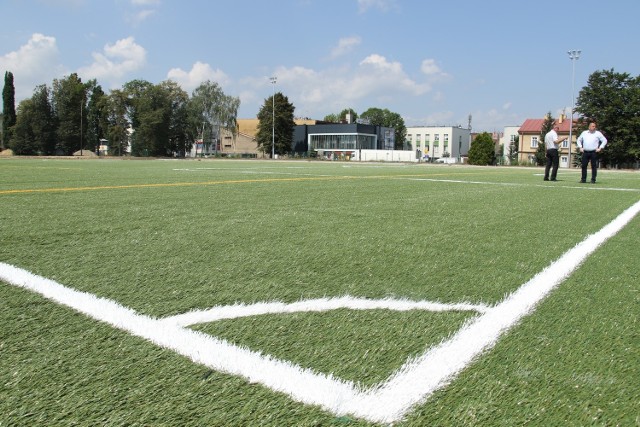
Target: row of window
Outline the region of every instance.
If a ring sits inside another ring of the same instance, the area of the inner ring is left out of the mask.
[[[416,137],[414,149],[419,149],[424,151],[428,151],[431,144],[430,138],[431,134],[424,134],[424,145],[422,142],[422,134],[418,134],[414,136]],[[440,153],[440,134],[434,134],[433,147],[433,154],[436,155]],[[449,134],[443,134],[443,152],[449,152]],[[407,137],[407,142],[413,147],[413,135],[409,134]]]
[[[309,144],[311,150],[345,150],[368,149],[376,149],[376,141],[377,139],[375,135],[351,134],[315,134],[310,136]]]

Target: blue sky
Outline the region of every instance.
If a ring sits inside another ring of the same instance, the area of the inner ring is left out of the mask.
[[[465,125],[471,113],[473,131],[501,131],[505,126],[520,125],[527,118],[542,117],[549,110],[556,116],[571,106],[572,66],[567,50],[582,49],[581,58],[575,62],[575,96],[593,71],[613,69],[636,76],[640,74],[640,57],[638,53],[640,2],[625,0],[562,2],[545,0],[525,1],[327,0],[0,0],[0,73],[8,70],[14,73],[17,102],[32,95],[34,87],[77,72],[84,81],[95,77],[106,92],[136,78],[156,83],[172,78],[189,93],[203,80],[217,81],[227,94],[241,98],[239,118],[253,118],[274,89],[268,77],[277,76],[276,91],[282,91],[296,107],[295,116],[319,119],[348,107],[360,113],[371,107],[386,108],[403,116],[406,125]]]

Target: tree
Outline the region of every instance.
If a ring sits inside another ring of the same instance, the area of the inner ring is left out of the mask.
[[[226,95],[217,83],[207,80],[199,85],[193,92],[190,102],[190,106],[189,131],[191,135],[199,135],[203,140],[204,145],[215,141],[216,147],[220,143],[221,135],[221,129],[225,129],[235,135],[237,130],[237,112],[240,105],[239,98]]]
[[[24,99],[18,106],[17,120],[13,127],[13,135],[9,142],[9,148],[17,155],[34,155],[38,154],[40,148],[35,141],[32,124],[34,122],[33,105],[33,99]]]
[[[519,135],[515,136],[513,140],[509,146],[508,155],[510,165],[516,165],[517,163],[518,156],[519,150]]]
[[[284,154],[292,151],[293,137],[293,132],[295,127],[294,116],[295,107],[289,102],[288,97],[284,96],[280,91],[273,96],[266,99],[264,104],[258,114],[259,123],[256,137],[258,149],[265,153],[270,153],[272,150],[272,140],[275,139],[275,145],[274,150],[275,154]],[[275,102],[275,110],[272,108]],[[272,139],[272,132],[274,136]]]
[[[32,98],[31,123],[33,142],[40,152],[47,155],[55,154],[56,142],[57,121],[54,113],[51,101],[51,92],[46,85],[40,85],[35,88]]]
[[[350,114],[350,122],[354,122],[358,119],[358,114],[351,108],[345,108],[340,113],[336,114],[330,114],[324,117],[323,121],[335,123],[347,122],[347,115]]]
[[[495,148],[493,139],[491,133],[485,132],[478,135],[473,141],[469,150],[468,159],[469,164],[474,165],[490,165],[494,163],[495,159]]]
[[[2,138],[0,148],[8,147],[11,137],[11,128],[16,124],[15,95],[14,79],[13,75],[10,71],[6,71],[5,74],[3,92]]]
[[[129,122],[127,114],[127,107],[128,99],[126,94],[121,90],[115,89],[105,98],[105,112],[107,125],[106,130],[106,137],[109,141],[110,148],[116,155],[122,155],[127,149],[129,133],[128,135]]]
[[[87,83],[88,92],[90,92],[89,101],[87,106],[86,119],[87,123],[86,134],[86,146],[90,149],[94,149],[101,144],[101,139],[105,139],[108,130],[107,111],[107,97],[101,86],[97,84],[96,80],[92,80]]]
[[[169,133],[169,150],[183,157],[193,142],[195,135],[190,128],[188,115],[189,109],[189,96],[176,82],[169,80],[160,84],[166,93],[170,104]]]
[[[555,119],[552,117],[551,112],[548,112],[542,125],[541,130],[539,141],[535,156],[537,165],[540,166],[545,165],[546,161],[546,147],[545,140],[546,134],[552,130],[555,122]]]
[[[401,116],[397,113],[392,112],[387,109],[370,108],[360,115],[361,118],[369,120],[370,124],[380,126],[394,128],[394,132],[395,142],[394,149],[402,150],[406,141],[406,127],[404,121]]]
[[[576,126],[577,133],[588,127],[588,122],[594,120],[598,123],[598,127],[608,139],[607,148],[600,153],[599,157],[604,164],[627,166],[638,161],[640,157],[640,114],[640,77],[633,77],[626,73],[618,73],[612,70],[596,71],[589,76],[587,85],[581,89],[576,102],[576,112],[580,112],[580,118]]]
[[[169,142],[170,109],[171,105],[167,91],[160,85],[155,85],[145,80],[135,80],[124,84],[124,90],[128,97],[129,112],[133,129],[131,145],[132,154],[136,156],[166,156],[171,154]]]
[[[86,134],[86,119],[84,116],[86,113],[86,88],[79,76],[75,73],[59,80],[55,78],[53,82],[52,102],[58,125],[57,132],[56,151],[66,155],[71,155],[74,151],[84,149],[84,137]]]

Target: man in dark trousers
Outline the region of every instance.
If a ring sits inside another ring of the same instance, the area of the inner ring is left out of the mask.
[[[559,128],[556,124],[554,128],[545,135],[546,163],[544,181],[556,181],[557,172],[559,164],[559,144],[567,139],[559,140],[557,132]],[[549,174],[551,169],[551,175]]]
[[[601,132],[596,129],[596,123],[592,121],[589,124],[588,130],[583,131],[577,140],[577,144],[582,154],[582,173],[580,183],[586,183],[587,169],[587,164],[591,161],[591,183],[595,185],[596,181],[598,163],[597,154],[607,145],[607,140]]]

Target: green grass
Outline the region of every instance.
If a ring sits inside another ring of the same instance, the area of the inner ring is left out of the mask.
[[[0,159],[0,259],[80,290],[110,298],[143,314],[160,317],[224,304],[277,300],[287,302],[327,296],[388,297],[495,304],[592,232],[597,231],[640,198],[640,176],[634,172],[600,171],[598,187],[578,186],[579,171],[561,171],[558,183],[542,183],[541,169],[491,168],[315,162],[54,160]],[[0,287],[0,425],[370,425],[360,420],[335,416],[236,377],[212,372],[181,357],[24,291],[5,285]],[[594,254],[532,314],[447,387],[409,414],[403,425],[639,425],[640,401],[638,316],[640,304],[637,239],[640,220],[636,219]],[[454,332],[470,314],[339,310],[335,312],[261,316],[202,324],[197,329],[316,370],[369,385],[381,381],[407,359]]]

